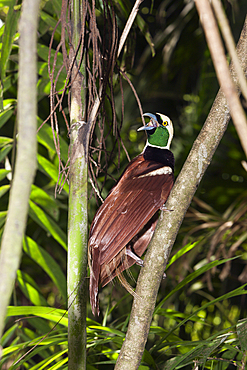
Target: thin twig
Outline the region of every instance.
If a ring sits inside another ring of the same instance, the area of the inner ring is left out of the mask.
[[[142,0],[136,0],[129,17],[127,21],[123,31],[120,39],[118,51],[117,56],[118,58],[121,52],[128,35],[138,13],[140,4],[144,1]]]

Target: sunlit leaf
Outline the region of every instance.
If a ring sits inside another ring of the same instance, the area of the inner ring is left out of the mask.
[[[26,273],[19,270],[17,272],[17,280],[20,288],[24,294],[34,305],[41,306],[47,306],[47,302],[46,300],[41,293],[37,285],[33,279]]]
[[[57,221],[58,221],[59,215],[59,207],[55,199],[48,194],[42,189],[34,185],[32,185],[30,197],[30,199],[34,202],[39,205]]]
[[[52,257],[49,253],[48,253],[33,240],[29,237],[25,237],[23,241],[23,248],[24,252],[38,264],[50,277],[59,290],[64,300],[66,300],[67,295],[66,286],[66,279],[59,265]]]
[[[67,250],[66,235],[54,220],[49,216],[39,207],[33,202],[30,199],[30,203],[29,201],[30,206],[29,213],[31,218],[40,225],[43,229],[47,231],[48,234],[51,234],[56,241],[66,250]]]
[[[35,365],[30,368],[29,370],[41,370],[45,368],[50,365],[53,361],[57,361],[55,362],[58,363],[57,359],[67,352],[68,350],[67,349],[59,351],[52,355]]]
[[[1,163],[8,154],[12,148],[12,145],[8,145],[3,147],[2,148],[0,151],[0,161]]]
[[[62,339],[58,339],[52,338],[48,344],[46,340],[42,340],[42,338],[39,338],[39,345],[35,347],[35,344],[36,340],[32,341],[28,343],[23,343],[21,349],[28,345],[31,348],[26,348],[27,349],[26,354],[22,357],[24,358],[20,358],[21,356],[19,355],[19,360],[18,362],[16,357],[15,362],[11,367],[12,370],[19,369],[23,364],[27,365],[28,364],[28,360],[35,356],[36,355],[40,355],[41,357],[43,353],[47,353],[44,351],[46,350],[50,351],[52,346],[65,344],[66,342],[60,340]],[[3,351],[3,354],[6,355],[6,351]],[[28,349],[32,349],[29,352]],[[17,346],[16,351],[18,348]],[[51,368],[50,366],[49,369]]]
[[[92,326],[94,325],[88,327],[91,329],[96,329],[97,331],[101,331],[105,332],[104,331],[112,334],[117,335],[121,337],[124,337],[125,335],[124,333],[120,331],[113,328],[101,326],[100,325],[98,326]]]
[[[4,137],[0,137],[0,147],[3,147],[7,145],[12,143],[13,141],[13,139],[12,138]]]
[[[0,198],[10,189],[10,185],[3,185],[5,186],[1,186],[0,189]]]
[[[167,263],[166,270],[167,270],[171,264],[172,264],[179,258],[192,249],[197,245],[199,241],[197,241],[193,243],[189,243],[180,249],[175,255],[170,258],[168,265]]]
[[[2,181],[7,175],[7,174],[11,172],[10,170],[0,169],[0,181]]]
[[[68,357],[67,357],[63,359],[59,361],[58,362],[58,363],[50,367],[50,370],[54,370],[61,369],[61,367],[62,365],[67,363],[68,361]]]
[[[62,325],[67,327],[68,325],[67,311],[60,309],[38,306],[9,306],[7,312],[7,317],[12,316],[27,316],[31,315],[38,316],[56,323],[58,322]]]
[[[0,211],[0,227],[2,227],[4,225],[7,214],[7,211]]]

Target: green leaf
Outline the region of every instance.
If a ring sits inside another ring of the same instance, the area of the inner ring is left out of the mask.
[[[47,13],[43,11],[41,11],[40,14],[41,18],[49,27],[53,29],[55,28],[57,24],[57,20],[52,17]],[[57,33],[57,35],[61,33],[61,30],[60,33],[58,27],[56,31]]]
[[[144,348],[144,352],[142,358],[142,362],[146,363],[151,367],[148,367],[148,369],[151,368],[155,369],[156,368],[156,364],[151,354],[145,349]]]
[[[125,337],[125,333],[122,332],[113,328],[103,326],[99,325],[98,326],[92,325],[90,325],[89,328],[92,329],[96,329],[98,331],[108,332],[109,333],[120,336],[121,337]]]
[[[201,306],[185,319],[178,324],[166,335],[160,340],[163,341],[167,338],[167,337],[181,326],[185,324],[191,317],[195,316],[199,312],[206,309],[210,306],[215,304],[218,302],[223,301],[236,296],[243,295],[247,294],[247,292],[245,289],[245,288],[247,285],[247,284],[244,284],[244,285],[221,296],[213,300],[212,300]]]
[[[2,181],[7,175],[7,174],[11,172],[10,170],[0,169],[0,181]]]
[[[3,82],[3,93],[7,91],[11,88],[13,88],[16,82],[17,82],[18,74],[16,73],[11,73],[10,75],[6,76],[6,77]],[[3,100],[3,106],[5,106],[5,100]],[[15,111],[11,112],[14,113],[14,112]]]
[[[6,331],[5,332],[2,337],[0,342],[2,347],[6,346],[6,345],[11,339],[11,338],[17,329],[18,327],[18,323],[17,325],[16,323],[12,326]]]
[[[32,315],[41,317],[47,320],[54,321],[52,322],[58,323],[66,327],[68,326],[68,319],[67,315],[68,315],[66,310],[49,308],[50,307],[34,306],[9,306],[7,312],[7,317],[14,316],[28,316]]]
[[[9,7],[15,5],[16,1],[10,0],[0,0],[0,7]]]
[[[52,129],[50,125],[46,124],[45,123],[39,131],[38,130],[37,138],[38,142],[48,149],[47,150],[52,152],[54,156],[56,152],[54,142]],[[60,148],[60,152],[61,158],[64,163],[66,163],[68,159],[68,145],[64,139],[60,136],[59,135]],[[39,127],[42,123],[42,120],[38,117],[38,121]]]
[[[38,163],[38,167],[40,171],[44,173],[49,177],[56,183],[59,175],[57,166],[54,165],[48,160],[44,157],[39,154],[37,155]],[[69,186],[67,182],[66,182],[63,187],[63,189],[68,195],[69,191]]]
[[[236,326],[237,328],[237,333],[239,340],[242,352],[243,351],[247,351],[247,319],[239,320]]]
[[[61,8],[62,4],[60,0],[53,0],[51,3],[51,4],[53,8],[56,13],[57,17],[60,18],[61,14]]]
[[[37,204],[38,204],[48,213],[57,221],[58,221],[59,217],[59,207],[56,201],[48,194],[45,191],[38,187],[34,185],[32,185],[30,197],[31,200]]]
[[[66,235],[52,218],[47,215],[46,214],[43,210],[30,200],[29,204],[30,206],[29,213],[30,217],[46,231],[53,236],[54,239],[67,251]]]
[[[5,186],[1,186],[0,189],[0,198],[10,189],[10,185],[3,185]]]
[[[148,25],[140,15],[138,14],[136,18],[136,22],[140,30],[146,39],[150,47],[152,53],[152,57],[156,56],[155,55],[154,43],[153,42],[152,37],[149,31],[148,26]]]
[[[198,360],[199,365],[200,364],[206,365],[205,364],[208,359],[208,358],[213,351],[229,337],[230,333],[228,333],[218,338],[217,338],[211,342],[207,340],[208,341],[199,341],[195,347],[188,351],[184,354],[177,356],[167,361],[164,370],[170,370],[182,368],[182,367],[193,363],[195,359],[196,360]]]
[[[192,249],[197,245],[199,241],[195,241],[197,242],[191,243],[193,244],[189,243],[183,247],[173,256],[172,257],[169,261],[169,262],[166,267],[166,271],[168,269],[171,264],[172,264],[179,258]]]
[[[12,145],[8,145],[4,147],[0,150],[0,161],[1,163],[8,154],[12,148]]]
[[[0,128],[7,122],[12,115],[13,113],[13,109],[11,108],[7,108],[9,109],[3,110],[0,114]]]
[[[16,10],[15,6],[18,2],[16,0],[12,0],[9,4],[9,10],[6,18],[4,31],[2,39],[2,46],[0,62],[0,76],[2,83],[5,78],[7,64],[12,48],[13,41],[17,30],[18,22],[20,14],[20,9]],[[2,85],[1,94],[1,100],[0,109],[3,109],[2,97],[3,87]]]
[[[4,147],[8,145],[9,144],[13,143],[13,139],[8,137],[0,137],[0,147]]]
[[[52,280],[60,292],[64,300],[67,298],[66,279],[58,263],[53,259],[49,253],[48,253],[33,240],[29,237],[25,237],[23,241],[23,248],[24,252],[38,264],[48,275]]]
[[[11,370],[12,370],[23,368],[22,364],[23,365],[27,365],[28,364],[28,360],[38,354],[41,358],[43,357],[47,358],[49,353],[51,353],[51,348],[54,346],[58,345],[62,345],[67,347],[67,341],[59,338],[53,337],[49,340],[43,339],[43,337],[40,337],[32,341],[27,341],[19,345],[13,346],[3,350],[3,356],[5,356],[9,353],[17,352],[20,361],[16,362],[14,363],[16,364],[11,365]],[[24,346],[24,349],[26,345],[31,347],[31,351],[29,351],[25,354],[24,358],[20,359],[20,355],[19,353],[21,349],[22,351]],[[7,352],[10,348],[11,352]],[[15,357],[15,361],[19,359]],[[50,367],[49,366],[49,370],[52,368]],[[48,354],[45,356],[43,354]],[[27,367],[25,366],[24,366],[25,369]],[[35,347],[33,346],[38,345]]]
[[[46,62],[48,61],[49,53],[49,47],[39,43],[38,42],[37,47],[38,56],[44,60]],[[59,66],[63,65],[63,58],[62,53],[58,52],[57,54],[56,52],[57,64]],[[55,51],[53,48],[51,51],[51,59],[50,64],[51,62],[51,69],[52,67],[55,55]]]
[[[3,104],[4,110],[7,110],[17,105],[17,100],[15,99],[4,99]]]
[[[28,369],[31,370],[41,370],[45,368],[49,365],[54,361],[56,361],[56,363],[58,363],[57,359],[65,354],[69,350],[65,349],[60,351],[59,351],[54,354],[53,354],[47,358],[46,358],[37,364],[30,368]]]
[[[27,274],[18,270],[17,273],[17,280],[20,288],[24,294],[34,305],[39,306],[47,306],[47,302],[39,290],[38,286],[37,285],[31,277]]]
[[[66,363],[68,362],[68,357],[67,357],[59,361],[58,362],[58,363],[50,367],[49,370],[54,370],[61,369],[61,366]]]
[[[43,61],[39,61],[41,62],[38,62],[38,73],[42,78],[39,79],[37,86],[40,96],[41,97],[50,94],[50,90],[51,86],[49,73],[48,68],[48,63]],[[61,71],[60,68],[60,64],[56,64],[54,72],[54,76],[56,76],[56,90],[60,93],[62,93],[63,89],[64,88],[67,74],[66,75],[66,70],[64,67]]]
[[[154,314],[157,313],[158,310],[164,303],[170,297],[176,292],[182,288],[190,282],[213,267],[218,266],[222,264],[227,262],[227,261],[235,259],[235,256],[234,258],[221,260],[221,261],[216,260],[206,264],[192,273],[190,274],[184,279],[171,291],[170,292],[157,306],[155,309]]]
[[[4,225],[7,214],[7,211],[0,211],[0,228]]]

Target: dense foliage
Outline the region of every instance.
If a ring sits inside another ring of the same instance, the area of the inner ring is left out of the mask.
[[[247,358],[246,318],[247,248],[247,209],[246,172],[240,162],[245,159],[234,127],[231,123],[199,188],[178,235],[166,273],[168,277],[162,282],[145,352],[140,369],[191,369],[196,367],[211,369],[244,369]],[[52,130],[48,120],[37,133],[38,147],[38,169],[30,198],[29,216],[23,246],[23,255],[6,320],[6,330],[2,340],[3,352],[0,367],[15,369],[63,369],[67,369],[67,299],[66,284],[67,218],[69,185],[66,181],[61,192],[55,190],[59,175],[59,162],[54,144]],[[151,3],[144,1],[125,48],[119,59],[119,65],[133,85],[140,99],[144,112],[161,112],[172,118],[175,128],[175,137],[171,148],[176,158],[175,174],[177,175],[208,113],[218,89],[218,84],[193,1],[162,1]],[[7,213],[9,191],[14,170],[17,140],[16,117],[18,66],[18,21],[21,5],[11,10],[15,1],[0,1],[0,13],[3,24],[0,30],[1,50],[2,109],[0,115],[1,136],[0,141],[0,224],[2,233]],[[88,303],[87,336],[87,369],[112,369],[124,339],[130,313],[132,297],[116,282],[100,292],[101,317],[96,322]],[[90,163],[98,162],[99,167],[90,169],[97,177],[96,183],[104,199],[128,162],[127,154],[111,126],[112,107],[108,98],[99,120],[107,117],[104,129],[104,146],[99,160],[100,124],[96,128],[91,142]],[[139,154],[145,143],[144,135],[135,131],[141,124],[137,101],[129,83],[116,67],[113,82],[116,117],[121,138],[130,158]],[[41,1],[38,41],[38,108],[37,129],[49,115],[50,76],[48,70],[48,61],[50,38],[61,12],[61,0]],[[227,14],[237,42],[247,9],[246,2],[238,0],[233,6],[227,5]],[[62,113],[58,111],[61,158],[66,165],[69,151],[68,133]],[[125,0],[114,2],[120,36],[132,6],[132,2]],[[89,225],[100,201],[89,182]],[[103,28],[102,2],[97,0],[96,15],[99,29]],[[54,37],[51,65],[61,36],[61,29],[58,25]],[[132,266],[129,281],[134,286],[140,267]],[[67,73],[61,72],[57,82],[57,89],[62,91]],[[62,105],[69,122],[68,99],[66,95]],[[56,69],[62,64],[62,53],[58,51]],[[121,115],[124,97],[124,116]],[[19,363],[14,363],[23,355]]]

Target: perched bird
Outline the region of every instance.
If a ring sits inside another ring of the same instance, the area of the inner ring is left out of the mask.
[[[116,185],[112,189],[104,202],[98,210],[92,222],[89,234],[88,248],[90,272],[90,300],[93,314],[99,314],[99,303],[98,294],[99,284],[105,287],[116,275],[126,288],[121,273],[135,263],[142,266],[144,261],[140,258],[145,251],[153,235],[158,219],[158,210],[166,209],[164,205],[172,188],[174,181],[174,156],[169,149],[173,136],[173,128],[172,121],[165,115],[158,113],[154,114],[146,113],[150,120],[147,124],[137,130],[147,130],[147,142],[142,153],[133,159],[127,166]]]

